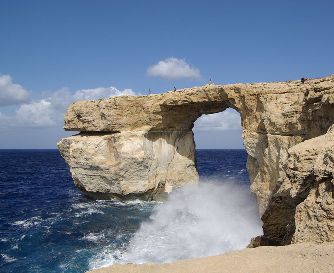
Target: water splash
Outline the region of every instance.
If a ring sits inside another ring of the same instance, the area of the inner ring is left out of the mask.
[[[206,181],[194,186],[188,186],[173,192],[167,202],[157,205],[154,209],[149,221],[144,222],[131,240],[129,245],[123,253],[113,253],[107,249],[91,263],[91,267],[104,266],[114,262],[126,263],[164,263],[182,259],[222,254],[228,251],[241,249],[247,246],[251,238],[262,233],[261,223],[254,197],[249,190],[249,186],[232,183],[225,183],[214,181]]]

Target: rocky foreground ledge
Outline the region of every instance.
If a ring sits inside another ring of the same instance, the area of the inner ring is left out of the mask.
[[[264,236],[260,241],[260,245],[283,245],[299,242],[334,242],[334,75],[318,79],[310,79],[303,83],[299,80],[283,82],[222,85],[209,85],[148,96],[127,96],[91,101],[79,101],[70,106],[65,117],[65,130],[80,131],[80,134],[61,140],[58,144],[59,150],[69,165],[75,184],[88,195],[97,198],[115,198],[124,199],[135,198],[152,199],[159,198],[176,188],[189,183],[196,183],[198,179],[195,163],[195,146],[192,129],[197,118],[204,114],[220,112],[228,108],[236,109],[241,115],[244,145],[248,155],[247,167],[251,182],[251,189],[256,195],[262,216]]]
[[[90,271],[87,273],[247,273],[326,273],[334,273],[334,243],[329,243],[317,245],[306,243],[277,247],[263,247],[252,249],[247,249],[239,251],[234,251],[224,255],[188,260],[184,260],[169,264],[149,264],[137,265],[133,264],[123,265],[114,265],[110,267],[103,268]]]

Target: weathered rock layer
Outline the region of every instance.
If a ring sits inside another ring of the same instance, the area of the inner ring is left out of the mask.
[[[299,81],[268,83],[217,85],[209,85],[156,95],[116,97],[104,100],[76,102],[69,107],[65,117],[65,129],[82,132],[78,135],[63,139],[58,145],[61,153],[70,166],[73,178],[77,186],[91,196],[102,198],[116,197],[121,198],[141,197],[146,198],[156,198],[169,192],[174,188],[189,183],[195,183],[198,178],[195,163],[195,147],[192,130],[194,122],[203,114],[220,112],[231,107],[240,113],[242,122],[244,145],[248,155],[247,166],[251,182],[251,190],[256,194],[264,225],[264,236],[273,244],[285,244],[302,241],[333,241],[333,129],[329,130],[334,121],[334,76],[324,78],[309,80],[303,84]]]

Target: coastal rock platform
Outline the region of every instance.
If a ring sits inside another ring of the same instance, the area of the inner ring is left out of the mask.
[[[275,247],[265,246],[257,248],[231,252],[224,255],[179,261],[168,264],[140,264],[115,265],[90,271],[88,273],[205,273],[269,273],[334,273],[334,243],[327,243],[318,245],[307,243],[285,246]]]

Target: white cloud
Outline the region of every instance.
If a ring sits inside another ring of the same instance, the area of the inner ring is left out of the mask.
[[[117,96],[130,95],[137,95],[130,89],[126,89],[122,91],[121,91],[114,87],[106,87],[108,88],[102,87],[98,87],[100,88],[88,89],[84,89],[76,91],[73,97],[74,97],[75,100],[92,100]]]
[[[15,127],[46,127],[61,126],[63,123],[64,114],[69,104],[77,100],[100,99],[116,96],[129,95],[137,95],[131,89],[119,90],[116,87],[88,89],[83,89],[72,93],[67,89],[62,89],[52,93],[49,95],[41,99],[22,104],[16,111],[14,115],[9,116],[0,113],[0,128],[7,128],[8,126]]]
[[[52,93],[40,99],[21,104],[14,114],[10,115],[6,115],[0,112],[0,128],[17,127],[45,127],[62,126],[64,114],[69,104],[78,100],[86,100],[107,98],[109,97],[127,95],[136,95],[136,93],[130,89],[120,90],[114,87],[97,87],[99,88],[87,89],[83,89],[72,92],[65,88]],[[240,116],[234,109],[228,109],[223,112],[215,114],[201,116],[195,123],[195,130],[223,130],[240,129]],[[27,92],[26,91],[20,92],[25,89],[17,84],[12,83],[10,76],[0,76],[0,86],[11,85],[16,90],[22,90],[17,93]]]
[[[224,111],[219,113],[206,115],[202,115],[201,117],[196,120],[194,129],[203,131],[206,130],[229,130],[240,129],[241,127],[241,123],[240,114],[236,111],[232,109],[228,109]]]
[[[8,75],[0,75],[0,106],[5,106],[9,105],[20,104],[27,101],[29,96],[29,95],[28,91],[24,89],[21,85],[13,83],[12,78]]]
[[[194,67],[191,67],[184,59],[180,59],[174,58],[172,56],[172,58],[168,58],[164,60],[159,61],[158,63],[149,67],[147,71],[148,75],[155,77],[160,77],[166,79],[198,79],[201,77],[200,70]]]
[[[55,125],[54,114],[53,108],[51,102],[47,100],[43,99],[41,100],[36,102],[32,102],[28,104],[24,104],[20,106],[16,113],[16,118],[19,125],[25,126],[29,125],[33,127],[47,126],[51,126]]]

